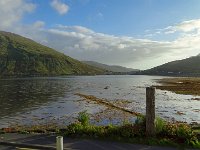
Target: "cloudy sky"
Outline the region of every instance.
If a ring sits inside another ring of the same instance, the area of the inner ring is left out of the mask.
[[[200,53],[200,0],[113,0],[0,0],[0,30],[13,32],[30,38],[40,43],[48,46],[77,59],[82,60],[90,60],[108,64],[119,65],[133,68],[144,69],[150,68],[173,60],[186,58]]]

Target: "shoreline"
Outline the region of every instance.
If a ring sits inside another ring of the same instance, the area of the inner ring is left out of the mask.
[[[162,85],[157,85],[153,86],[157,88],[157,89],[170,91],[175,93],[178,94],[191,95],[196,96],[200,96],[200,77],[176,77],[172,78],[163,78],[156,81]],[[196,100],[200,101],[200,98],[193,99]]]

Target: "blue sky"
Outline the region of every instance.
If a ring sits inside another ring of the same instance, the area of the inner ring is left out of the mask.
[[[65,15],[60,15],[55,11],[52,8],[48,3],[48,0],[33,0],[31,1],[37,5],[37,10],[33,13],[26,16],[23,20],[24,23],[32,23],[38,20],[41,20],[45,22],[47,27],[51,27],[57,24],[61,24],[70,26],[77,25],[86,27],[98,32],[109,34],[125,36],[140,36],[144,35],[146,30],[154,30],[166,27],[187,20],[196,19],[200,17],[200,0],[61,0],[61,2],[65,3],[69,6],[69,10]]]
[[[120,65],[134,68],[145,69],[149,68],[171,61],[185,58],[196,55],[200,52],[200,0],[13,0],[1,0],[0,3],[0,30],[4,30],[22,35],[32,39],[40,43],[48,46],[77,59],[82,60],[91,60],[109,64]]]

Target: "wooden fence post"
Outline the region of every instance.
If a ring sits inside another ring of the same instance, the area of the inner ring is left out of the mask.
[[[56,139],[56,150],[63,150],[63,137],[61,136],[57,136]]]
[[[155,87],[147,87],[146,90],[146,134],[148,137],[152,137],[155,136]]]

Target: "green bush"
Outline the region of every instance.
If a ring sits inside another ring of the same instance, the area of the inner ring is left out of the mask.
[[[145,134],[146,126],[146,121],[145,117],[142,116],[138,117],[134,124],[125,124],[121,126],[110,125],[106,126],[102,126],[90,125],[89,122],[89,116],[85,111],[79,113],[78,120],[79,122],[71,124],[70,124],[62,134],[69,136],[73,136],[86,137],[84,136],[95,138],[106,138],[118,140],[128,141],[132,141],[135,139],[139,140],[140,141],[139,142],[152,145],[174,145],[190,146],[194,148],[200,148],[200,143],[196,135],[193,131],[189,125],[182,123],[168,123],[163,120],[157,117],[155,122],[156,128],[156,136],[152,138],[146,138]],[[141,142],[140,139],[141,139],[143,140]]]
[[[141,115],[136,117],[138,118],[135,120],[135,124],[143,126],[146,126],[146,117]]]
[[[78,117],[78,121],[82,123],[81,124],[85,126],[89,124],[89,113],[88,115],[87,111],[82,111],[84,112],[79,112]]]
[[[140,124],[129,124],[119,127],[120,134],[119,136],[127,138],[139,137],[143,137],[145,134],[145,126],[143,126]]]
[[[167,123],[166,122],[166,121],[158,117],[155,119],[155,126],[156,134],[159,135],[164,129]]]
[[[199,143],[198,139],[197,139],[196,135],[193,131],[189,125],[182,123],[167,123],[165,127],[161,133],[161,136],[163,136],[173,139],[175,142],[189,145],[194,146],[194,145],[198,145]]]
[[[73,123],[69,125],[66,130],[64,134],[69,135],[73,135],[77,134],[78,135],[82,134],[83,130],[83,127],[81,123]]]

